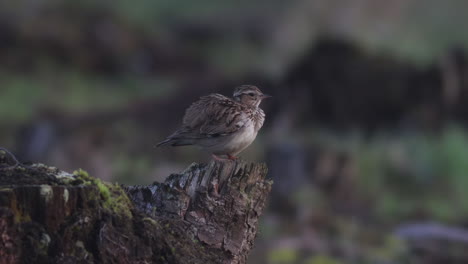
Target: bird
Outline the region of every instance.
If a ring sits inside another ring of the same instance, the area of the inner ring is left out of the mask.
[[[237,160],[236,156],[250,145],[255,139],[259,130],[263,125],[265,118],[265,113],[259,106],[261,101],[272,96],[263,93],[259,88],[253,85],[242,85],[234,89],[232,98],[216,93],[200,97],[200,99],[192,104],[185,112],[181,127],[161,142],[156,145],[158,147],[167,145],[174,146],[182,146],[193,145],[198,146],[211,153],[214,159],[219,160],[227,160],[220,156],[226,156],[228,160]]]

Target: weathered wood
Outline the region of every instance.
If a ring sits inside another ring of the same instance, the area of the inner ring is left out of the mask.
[[[126,187],[103,182],[80,171],[70,174],[51,167],[37,164],[29,167],[20,166],[0,169],[0,264],[7,263],[245,263],[256,234],[258,219],[264,208],[267,196],[271,188],[271,182],[265,179],[267,168],[262,164],[226,161],[222,162],[214,161],[208,164],[193,164],[182,173],[172,175],[163,183],[155,183],[149,186],[132,186]],[[6,160],[0,158],[0,164]]]

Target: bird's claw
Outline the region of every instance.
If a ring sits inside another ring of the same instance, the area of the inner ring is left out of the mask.
[[[237,157],[233,156],[229,154],[225,155],[227,156],[226,160],[225,158],[218,157],[217,155],[213,154],[212,155],[213,159],[217,160],[218,161],[223,161],[230,160],[234,161],[237,160]]]

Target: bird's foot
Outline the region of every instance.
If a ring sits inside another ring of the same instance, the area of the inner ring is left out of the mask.
[[[218,161],[224,161],[227,160],[220,157],[216,156],[218,155],[212,154],[213,159],[217,160]]]
[[[229,160],[233,161],[237,160],[237,157],[233,156],[229,154],[226,154],[227,158],[222,158],[214,154],[212,154],[213,159],[217,160],[218,161],[224,161]]]

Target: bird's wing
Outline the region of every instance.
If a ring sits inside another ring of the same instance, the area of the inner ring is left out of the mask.
[[[206,137],[225,136],[233,133],[243,128],[248,120],[245,111],[244,106],[220,94],[213,94],[202,97],[188,108],[183,119],[183,124],[185,128],[189,129],[194,136],[198,136],[201,138]]]

